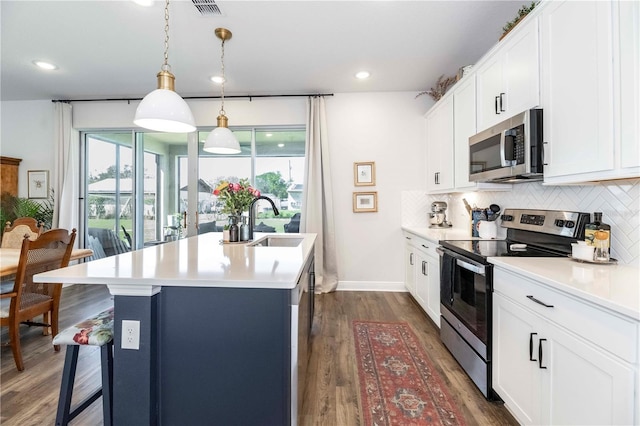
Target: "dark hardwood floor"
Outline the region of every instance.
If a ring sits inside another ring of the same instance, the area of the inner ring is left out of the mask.
[[[501,404],[486,401],[439,340],[438,330],[407,293],[373,292],[337,292],[316,296],[316,314],[312,336],[312,347],[305,392],[305,401],[300,414],[300,425],[352,426],[362,424],[359,405],[359,391],[351,320],[406,321],[411,325],[449,389],[469,425],[513,425],[518,424]],[[42,336],[41,328],[22,328],[22,341],[25,371],[17,372],[10,348],[3,346],[0,358],[0,424],[7,426],[52,425],[54,421],[65,349],[54,353],[50,336]],[[111,305],[113,300],[105,287],[76,285],[63,289],[60,324],[61,330]],[[95,348],[84,348],[80,352],[75,398],[81,399],[100,383],[99,372],[99,351]],[[102,425],[101,405],[99,400],[74,420],[75,425]],[[2,328],[2,343],[7,341],[7,330]]]

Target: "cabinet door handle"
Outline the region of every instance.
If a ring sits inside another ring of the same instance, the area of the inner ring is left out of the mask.
[[[424,245],[423,243],[421,246],[426,249],[429,249],[429,247]]]
[[[413,261],[413,257],[414,253],[410,253],[410,265],[414,265]]]
[[[425,269],[425,264],[428,262],[422,261],[422,274],[425,276],[429,275],[428,274]]]
[[[533,358],[533,336],[538,334],[536,333],[530,333],[529,349],[530,361],[536,362],[538,360],[534,359]]]
[[[495,114],[500,114],[498,107],[499,97],[500,96],[496,96],[495,99],[495,104],[494,106],[495,110]]]
[[[540,369],[547,369],[547,367],[542,365],[543,359],[543,353],[542,342],[548,340],[546,339],[540,339],[539,342],[539,348],[538,353],[539,361],[538,359]]]
[[[504,97],[505,93],[500,93],[499,97],[500,109],[501,112],[505,112],[505,110],[503,108],[503,95]]]
[[[527,295],[526,297],[531,300],[545,307],[549,308],[553,308],[554,306],[555,305],[550,305],[543,302],[537,299],[533,296],[531,295]]]
[[[542,153],[541,151],[542,157],[542,162],[544,166],[547,166],[549,164],[546,162],[545,153],[545,145],[549,144],[547,143],[549,142],[543,142],[542,146],[541,147]]]
[[[406,236],[405,235],[405,239],[410,240],[413,238]]]

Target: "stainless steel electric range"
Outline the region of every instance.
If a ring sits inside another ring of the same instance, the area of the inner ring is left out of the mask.
[[[589,213],[549,210],[505,209],[500,218],[501,226],[507,229],[507,240],[442,240],[439,247],[441,274],[441,340],[485,396],[489,399],[499,399],[492,389],[491,370],[493,266],[487,258],[507,256],[530,257],[551,257],[568,256],[571,252],[571,243],[584,238],[584,228],[591,218]]]

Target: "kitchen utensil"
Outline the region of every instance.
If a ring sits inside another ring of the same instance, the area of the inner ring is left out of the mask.
[[[491,204],[489,207],[487,215],[488,216],[488,220],[493,221],[497,220],[498,217],[501,210],[500,206],[496,204]]]
[[[466,210],[471,216],[472,210],[472,208],[471,207],[465,198],[462,198],[462,200],[464,204]]]

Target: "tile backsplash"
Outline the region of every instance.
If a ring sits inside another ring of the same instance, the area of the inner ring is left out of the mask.
[[[591,213],[598,211],[603,212],[603,221],[611,225],[612,231],[611,254],[619,263],[640,267],[640,179],[601,182],[591,185],[545,186],[540,182],[514,184],[511,191],[487,191],[433,195],[427,195],[422,191],[402,191],[402,224],[406,226],[428,226],[428,214],[432,201],[445,201],[448,205],[447,217],[453,224],[453,228],[470,229],[470,219],[464,207],[462,198],[466,199],[472,206],[487,207],[491,204],[497,204],[502,208],[521,208],[577,211]]]

